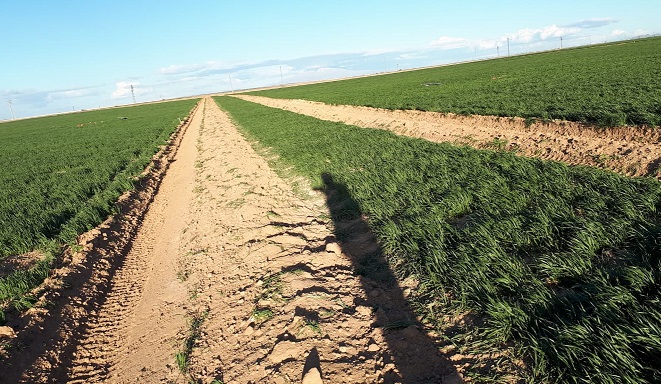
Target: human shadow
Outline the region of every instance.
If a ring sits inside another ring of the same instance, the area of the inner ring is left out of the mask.
[[[461,378],[452,364],[439,350],[439,345],[423,331],[423,326],[417,319],[411,306],[406,297],[405,288],[401,287],[396,276],[385,257],[381,247],[364,218],[359,205],[353,198],[345,185],[334,181],[332,175],[326,173],[321,175],[324,185],[323,190],[334,226],[334,231],[343,253],[349,257],[356,274],[361,276],[360,280],[366,299],[355,304],[373,308],[372,327],[380,329],[387,344],[388,351],[383,351],[384,383],[461,383]]]

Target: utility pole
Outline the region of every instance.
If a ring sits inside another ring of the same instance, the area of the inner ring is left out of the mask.
[[[499,47],[500,46],[496,45],[497,51],[497,57],[499,57]]]
[[[13,100],[7,100],[7,104],[8,103],[12,118],[13,121],[15,118],[14,112],[12,106],[12,104]]]
[[[563,47],[563,37],[560,37],[560,49],[564,48]]]
[[[134,86],[132,85],[130,85],[131,92],[134,105],[135,103],[136,105],[136,101],[134,91]]]
[[[507,55],[509,58],[510,54],[510,39],[508,36],[507,41]]]

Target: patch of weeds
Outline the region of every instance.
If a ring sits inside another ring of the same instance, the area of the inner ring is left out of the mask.
[[[508,142],[507,140],[496,137],[490,142],[485,143],[484,146],[485,148],[492,149],[499,151],[504,151],[507,146]]]
[[[630,174],[637,174],[641,167],[640,161],[637,161],[636,163],[628,165],[626,168],[626,172]]]
[[[270,210],[266,212],[266,214],[267,218],[272,219],[281,217],[281,215],[276,212],[272,210]]]
[[[179,266],[181,267],[177,270],[176,276],[180,282],[184,282],[188,279],[190,275],[190,271],[188,268]]]
[[[599,154],[597,155],[593,155],[591,156],[594,161],[600,165],[602,165],[608,162],[609,161],[617,159],[616,155]]]
[[[339,298],[334,299],[333,301],[337,303],[339,305],[344,309],[350,308],[350,306],[345,303],[344,302],[342,299],[338,297]]]
[[[323,334],[322,330],[318,322],[318,321],[313,320],[309,319],[306,319],[299,333],[303,331],[306,327],[312,331],[320,336]]]
[[[256,307],[253,311],[251,316],[257,325],[259,325],[271,319],[274,315],[274,313],[270,308],[266,307],[262,308]]]
[[[32,268],[25,270],[17,270],[4,277],[0,278],[0,324],[5,323],[5,318],[4,311],[10,307],[14,307],[18,311],[23,311],[32,308],[37,299],[31,293],[32,289],[38,286],[48,277],[54,258],[50,253],[45,258],[39,261]]]
[[[199,294],[198,290],[199,286],[199,283],[198,283],[191,287],[190,287],[188,291],[190,301],[191,300],[195,300],[197,299]]]
[[[261,301],[269,300],[278,302],[279,301],[284,301],[283,294],[283,289],[284,285],[281,278],[281,273],[276,273],[264,279],[262,286],[262,292],[254,299],[255,303],[259,303]]]
[[[203,311],[203,312],[194,314],[189,321],[187,335],[181,350],[175,354],[175,360],[180,371],[183,375],[188,376],[190,380],[194,380],[189,371],[190,356],[197,341],[201,334],[201,326],[208,315],[208,311]]]
[[[384,330],[392,330],[403,329],[415,324],[412,320],[408,319],[403,319],[401,320],[393,321],[386,324],[383,327]]]
[[[70,248],[72,253],[77,253],[83,251],[84,247],[81,245],[74,242],[71,242],[69,245]]]
[[[525,127],[528,128],[530,127],[537,122],[537,118],[531,117],[526,117],[524,121]]]
[[[323,319],[326,319],[331,317],[335,315],[336,313],[336,311],[331,309],[323,308],[322,307],[319,311],[319,317]]]
[[[242,206],[246,203],[246,200],[242,198],[240,198],[229,202],[228,204],[227,202],[227,207],[234,208],[238,208]]]
[[[201,194],[205,189],[206,188],[201,185],[196,185],[193,189],[193,193],[197,194]]]

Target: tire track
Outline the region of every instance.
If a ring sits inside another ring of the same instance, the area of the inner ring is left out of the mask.
[[[153,201],[164,175],[177,153],[177,149],[190,124],[191,118],[197,111],[197,106],[180,125],[169,141],[153,158],[151,163],[138,180],[137,187],[121,196],[117,203],[118,213],[107,220],[98,227],[80,236],[77,241],[82,251],[67,250],[50,276],[39,289],[39,303],[19,317],[10,320],[11,327],[18,331],[9,354],[5,355],[0,366],[0,382],[16,383],[59,382],[68,382],[67,371],[72,365],[73,357],[81,339],[88,333],[90,321],[95,318],[109,291],[114,277],[122,265],[150,205]]]

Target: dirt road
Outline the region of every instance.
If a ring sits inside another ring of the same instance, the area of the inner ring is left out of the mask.
[[[110,258],[80,257],[92,271],[105,270],[101,278],[91,278],[52,297],[56,310],[39,310],[48,321],[39,322],[24,340],[26,348],[14,351],[7,364],[0,368],[0,378],[6,382],[213,383],[377,383],[461,383],[461,361],[441,354],[437,337],[417,321],[406,300],[417,283],[398,284],[381,255],[380,249],[363,220],[341,221],[333,210],[347,203],[334,198],[338,186],[327,176],[325,193],[310,190],[308,183],[279,177],[241,135],[226,115],[207,97],[196,112],[161,183],[137,231],[125,247],[99,246]],[[379,265],[379,273],[362,276],[355,272],[367,265]],[[341,243],[336,239],[333,231],[338,228],[353,235]],[[104,228],[93,233],[106,239]]]
[[[520,155],[564,162],[570,164],[580,164],[610,169],[629,176],[649,176],[661,178],[661,133],[657,130],[647,130],[636,127],[601,129],[570,122],[539,122],[528,124],[524,119],[487,116],[466,116],[409,110],[399,111],[343,105],[331,105],[303,100],[275,99],[249,95],[234,95],[238,98],[319,118],[369,128],[387,129],[401,135],[423,138],[434,142],[447,142],[481,148],[514,151]]]

